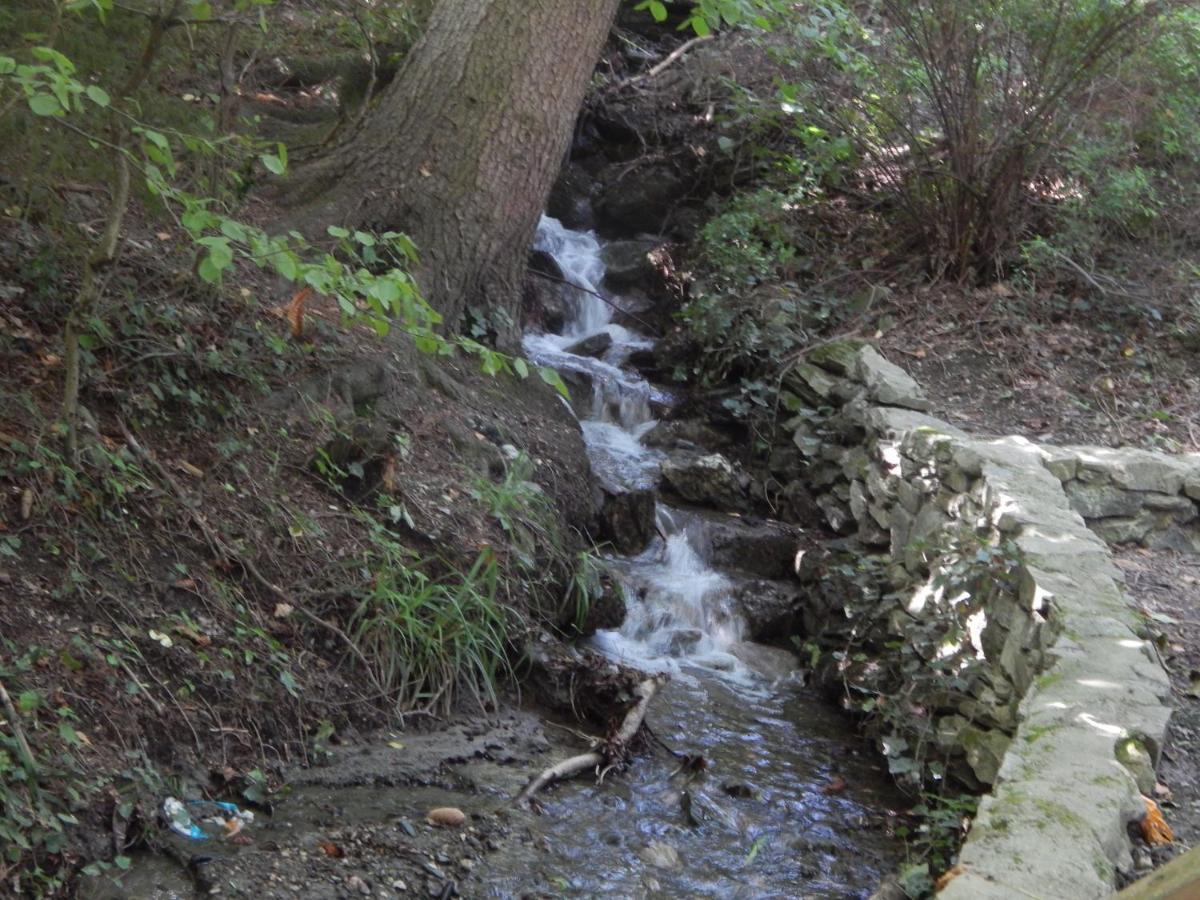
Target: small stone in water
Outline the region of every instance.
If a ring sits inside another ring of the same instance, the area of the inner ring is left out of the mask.
[[[462,811],[453,807],[435,808],[427,813],[426,820],[429,824],[448,827],[459,827],[465,823],[466,817]]]
[[[654,841],[642,850],[639,855],[647,863],[661,868],[676,869],[681,866],[681,860],[678,851],[672,846],[664,842]]]

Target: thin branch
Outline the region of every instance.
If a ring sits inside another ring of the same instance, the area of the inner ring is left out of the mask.
[[[674,63],[695,46],[713,40],[714,35],[705,35],[693,38],[683,43],[669,54],[660,62],[644,73],[623,80],[612,86],[611,91],[618,91],[638,83],[655,77]]]

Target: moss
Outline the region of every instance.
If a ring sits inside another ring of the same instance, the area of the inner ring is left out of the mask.
[[[1026,730],[1022,735],[1023,740],[1028,744],[1032,744],[1036,742],[1047,734],[1056,730],[1062,726],[1056,724],[1054,725],[1035,726]]]
[[[1045,817],[1051,822],[1072,829],[1085,831],[1089,830],[1086,821],[1078,814],[1065,805],[1039,797],[1040,798],[1032,798],[1032,802]]]

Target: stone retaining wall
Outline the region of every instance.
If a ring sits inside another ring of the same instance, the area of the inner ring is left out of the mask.
[[[1153,791],[1155,764],[1170,714],[1169,683],[1152,645],[1144,640],[1105,542],[1129,541],[1188,550],[1200,549],[1196,500],[1200,495],[1200,461],[1133,450],[1042,447],[1018,437],[979,439],[926,414],[929,405],[915,382],[866,344],[841,341],[815,350],[784,381],[804,406],[789,425],[823,511],[831,527],[885,553],[895,608],[888,619],[894,638],[904,641],[907,623],[920,622],[922,596],[946,588],[944,548],[955,533],[982,534],[1011,550],[1013,582],[986,587],[965,648],[976,673],[967,688],[928,705],[934,732],[961,755],[978,781],[993,788],[984,798],[960,859],[965,870],[941,892],[948,898],[1073,898],[1107,896],[1113,889],[1117,868],[1130,865],[1126,824],[1145,812],[1139,794]]]

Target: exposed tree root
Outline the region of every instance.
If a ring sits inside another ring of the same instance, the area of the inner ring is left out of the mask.
[[[634,691],[637,702],[631,707],[617,732],[595,750],[566,759],[535,776],[515,798],[514,803],[519,805],[527,802],[540,790],[548,784],[571,777],[588,769],[598,769],[600,778],[625,758],[628,745],[641,727],[650,701],[665,680],[663,676],[654,676],[638,684]]]

